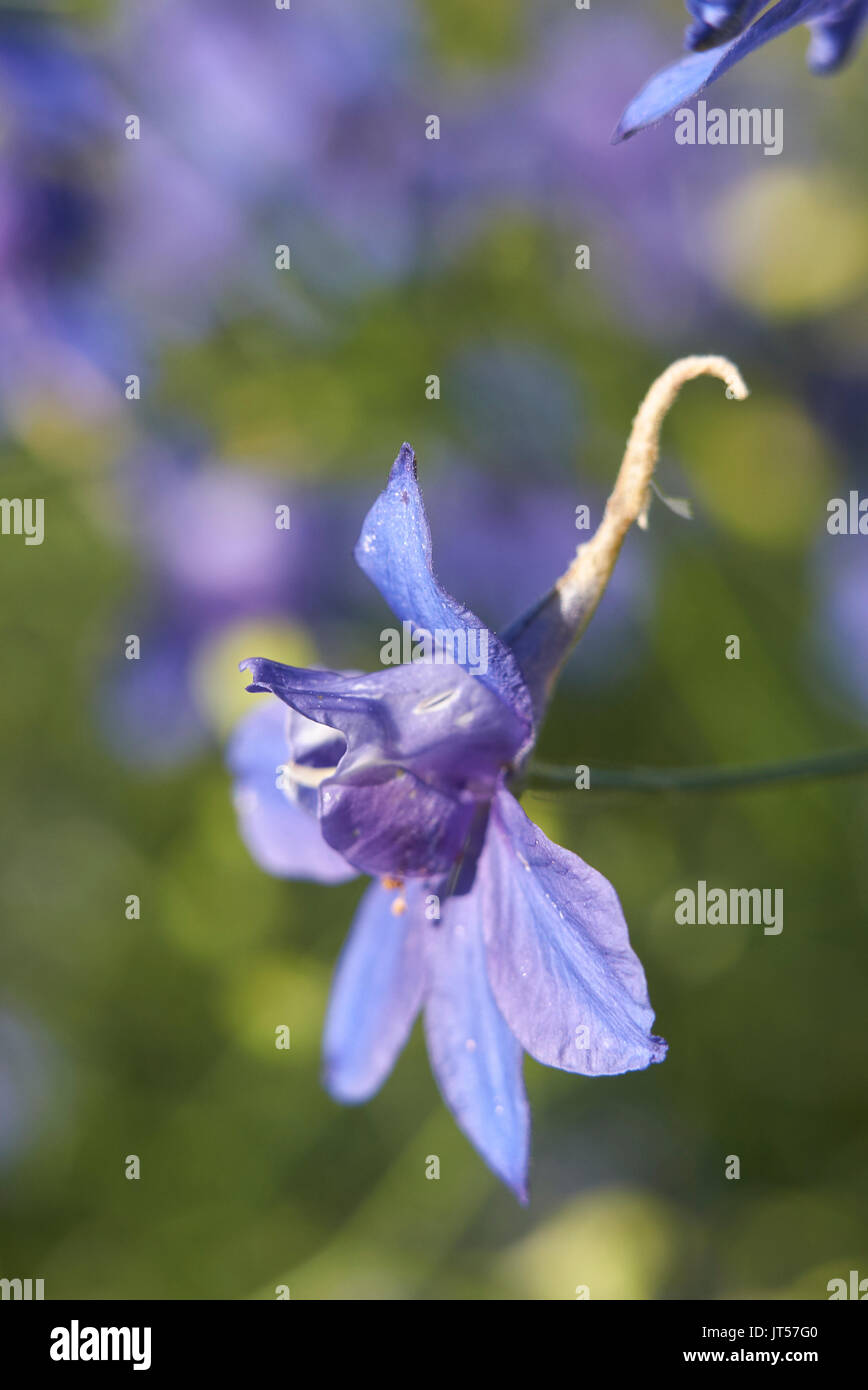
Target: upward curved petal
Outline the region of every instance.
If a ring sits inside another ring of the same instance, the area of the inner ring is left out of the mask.
[[[407,1039],[420,1006],[424,984],[424,919],[422,891],[410,884],[405,895],[406,909],[400,916],[391,911],[397,895],[374,883],[365,891],[335,972],[324,1031],[324,1080],[327,1088],[336,1099],[349,1104],[364,1101],[377,1091],[390,1072]]]
[[[357,563],[378,589],[398,618],[430,632],[463,630],[486,634],[488,669],[477,677],[504,698],[524,722],[526,735],[531,734],[533,718],[530,698],[518,665],[509,648],[468,609],[462,606],[443,589],[434,575],[430,528],[417,479],[415,453],[407,443],[403,445],[395,461],[386,487],[367,514],[355,551]],[[466,669],[478,669],[479,663],[467,662]]]
[[[428,974],[425,1009],[425,1028],[430,1061],[440,1089],[458,1124],[494,1172],[511,1187],[521,1202],[526,1202],[530,1120],[522,1073],[522,1049],[497,1008],[488,982],[482,928],[482,900],[477,886],[467,896],[449,900],[441,923],[426,930]]]
[[[630,946],[627,926],[615,891],[605,878],[573,854],[550,842],[528,818],[511,793],[501,791],[495,800],[477,877],[485,896],[484,916],[489,979],[500,1011],[525,1050],[544,1064],[589,1075],[614,1074],[641,1068],[664,1058],[667,1044],[650,1033],[653,1018],[643,968]]]
[[[625,110],[614,133],[613,141],[617,142],[655,123],[694,96],[754,50],[795,26],[827,15],[832,7],[829,0],[778,0],[777,4],[765,13],[737,38],[722,46],[705,51],[692,53],[658,73],[646,84]]]

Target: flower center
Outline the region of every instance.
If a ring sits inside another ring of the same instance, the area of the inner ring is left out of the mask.
[[[338,767],[315,767],[293,761],[289,761],[276,768],[276,785],[278,789],[291,793],[295,787],[300,786],[316,789],[322,782],[336,773]]]

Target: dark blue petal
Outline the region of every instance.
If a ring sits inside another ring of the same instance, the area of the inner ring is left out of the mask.
[[[695,16],[696,22],[688,28],[685,38],[686,47],[695,51],[727,42],[741,33],[765,7],[769,0],[687,0],[688,11]]]
[[[857,0],[839,15],[815,20],[810,23],[811,36],[808,52],[808,64],[812,72],[818,75],[829,75],[839,70],[852,55],[868,16],[868,0]]]
[[[476,888],[464,898],[449,900],[442,923],[427,930],[428,981],[425,1009],[425,1030],[432,1068],[444,1098],[458,1124],[494,1172],[511,1187],[521,1201],[526,1203],[530,1119],[522,1073],[522,1049],[498,1010],[488,982],[482,930],[480,893]]]
[[[423,934],[426,927],[421,889],[411,884],[405,895],[407,910],[400,916],[391,911],[397,895],[374,883],[365,892],[335,972],[324,1031],[324,1081],[333,1097],[348,1104],[365,1101],[377,1090],[388,1075],[409,1034],[421,1002],[425,976]]]
[[[627,927],[616,893],[606,879],[576,856],[551,843],[527,817],[513,796],[502,790],[495,800],[477,878],[483,898],[489,978],[499,1009],[525,1050],[547,1065],[589,1075],[614,1074],[645,1067],[664,1058],[667,1044],[650,1033],[653,1016],[642,966],[630,946]]]
[[[485,630],[480,620],[444,591],[434,575],[430,529],[416,474],[415,454],[409,445],[404,444],[392,468],[387,486],[366,516],[355,552],[357,562],[378,589],[399,619],[430,631]],[[488,634],[489,670],[479,678],[508,702],[522,720],[529,736],[533,723],[530,699],[518,666],[508,647],[493,632]]]
[[[365,873],[416,878],[436,877],[450,873],[469,841],[476,816],[477,802],[438,790],[404,771],[377,783],[342,785],[339,775],[324,783],[320,791],[320,823],[323,839],[348,861]]]
[[[820,17],[837,7],[830,4],[830,0],[778,0],[777,4],[763,15],[740,37],[721,47],[706,52],[692,53],[675,64],[656,74],[627,107],[618,124],[612,140],[617,142],[656,122],[688,101],[706,86],[716,80],[749,53],[798,24]]]
[[[280,876],[336,883],[353,878],[357,871],[325,841],[315,813],[293,800],[277,786],[277,770],[288,758],[286,726],[291,713],[278,700],[269,700],[246,716],[239,725],[228,749],[228,763],[236,779],[234,798],[241,836],[254,859],[269,873]],[[318,726],[312,726],[322,736],[323,730]]]

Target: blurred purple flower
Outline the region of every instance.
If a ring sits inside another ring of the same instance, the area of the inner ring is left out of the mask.
[[[440,467],[428,505],[433,527],[438,536],[438,568],[447,590],[460,593],[498,630],[554,583],[557,562],[589,533],[576,529],[577,507],[587,505],[594,526],[605,500],[593,486],[576,480],[574,462],[583,438],[574,382],[557,356],[524,344],[506,343],[493,347],[465,349],[449,366],[457,425],[480,464],[452,459]],[[655,596],[652,547],[636,547],[629,536],[598,615],[564,669],[563,679],[574,686],[600,688],[632,672],[647,648],[648,615]],[[507,585],[503,582],[503,556],[515,557]]]
[[[596,259],[594,280],[605,275],[605,313],[620,312],[633,334],[643,327],[658,339],[664,334],[677,335],[685,318],[716,307],[720,292],[709,280],[695,251],[709,194],[733,177],[734,169],[702,158],[703,151],[684,146],[673,160],[671,142],[655,138],[643,149],[629,147],[615,158],[610,145],[612,92],[632,90],[647,70],[648,55],[666,56],[657,31],[644,16],[625,8],[597,16],[589,27],[569,15],[552,20],[537,15],[526,58],[514,70],[481,79],[452,101],[455,153],[441,165],[435,196],[448,207],[433,253],[448,257],[488,222],[531,213],[554,226],[567,245],[587,243]],[[623,42],[627,25],[632,42]]]
[[[818,686],[828,694],[830,687],[841,694],[864,717],[868,712],[868,553],[863,536],[831,536],[825,533],[816,555],[817,604],[813,628],[813,652],[819,659],[821,668]]]
[[[497,474],[464,466],[442,471],[429,509],[438,539],[438,567],[448,590],[466,593],[476,611],[482,611],[498,630],[518,611],[523,611],[558,578],[558,558],[566,555],[589,533],[576,531],[576,505],[588,505],[593,519],[601,517],[604,500],[595,490],[543,479],[534,486],[527,477],[517,479],[504,468]],[[650,545],[637,546],[633,537],[628,537],[595,620],[566,664],[561,678],[573,688],[598,689],[632,674],[647,649],[648,618],[655,599],[654,563]],[[504,555],[513,559],[508,586],[502,580]],[[479,520],[471,538],[466,524],[455,523],[469,515]]]
[[[58,396],[67,407],[83,415],[101,413],[117,402],[117,382],[107,382],[127,330],[98,287],[96,272],[106,248],[107,202],[105,180],[120,119],[114,95],[88,49],[44,15],[18,12],[0,15],[0,96],[3,106],[4,139],[0,153],[0,314],[4,323],[0,352],[0,389],[8,413],[21,412],[44,395]]]
[[[36,1027],[35,1020],[26,1020],[0,1007],[0,1170],[12,1161],[28,1144],[37,1130],[46,1101],[49,1048],[47,1037]]]
[[[343,519],[339,498],[329,499],[322,489],[261,470],[211,459],[148,455],[134,464],[126,496],[136,521],[137,540],[150,568],[172,597],[172,612],[204,623],[252,615],[282,615],[288,606],[296,614],[312,613],[321,605],[326,566],[315,562],[348,534],[352,524]]]
[[[102,736],[115,757],[127,765],[155,770],[167,769],[194,756],[207,742],[208,730],[197,701],[193,683],[194,660],[202,634],[195,628],[175,622],[158,611],[136,614],[125,627],[141,639],[141,658],[136,661],[113,655],[97,686],[98,722]],[[125,634],[116,633],[117,647],[123,644]]]
[[[121,407],[124,375],[148,367],[161,344],[210,331],[218,313],[255,313],[306,334],[324,331],[323,307],[404,274],[414,265],[426,216],[424,110],[414,77],[415,28],[403,5],[387,0],[360,13],[348,0],[319,0],[316,10],[281,12],[273,6],[250,7],[233,0],[211,0],[206,18],[200,5],[182,0],[169,6],[121,5],[98,39],[44,14],[0,15],[0,91],[4,112],[4,141],[0,156],[0,308],[5,326],[0,356],[0,387],[10,412],[23,413],[47,395],[75,415],[104,415]],[[274,267],[275,247],[289,243],[296,275],[279,277]],[[139,117],[140,139],[125,139],[126,116]]]
[[[812,30],[807,59],[813,73],[826,74],[837,71],[853,53],[868,14],[868,0],[779,0],[767,9],[768,0],[688,0],[688,8],[696,20],[687,30],[686,46],[694,52],[656,74],[641,90],[623,113],[613,139],[621,140],[654,123],[686,102],[756,49],[803,22]]]
[[[297,328],[311,313],[295,285],[325,296],[351,294],[403,274],[413,262],[418,221],[416,194],[425,153],[424,110],[411,75],[415,58],[412,10],[388,0],[362,10],[344,0],[318,0],[316,7],[279,11],[274,5],[251,8],[236,0],[210,0],[206,23],[200,5],[187,0],[164,6],[122,5],[108,60],[142,126],[142,138],[119,170],[119,206],[128,221],[129,235],[114,240],[119,280],[135,266],[135,289],[156,293],[158,313],[169,322],[206,311],[216,292],[237,291],[263,313],[288,314]],[[274,249],[289,243],[296,276],[286,277],[275,294]]]
[[[243,836],[268,870],[333,881],[356,870],[377,876],[362,901],[334,983],[324,1038],[326,1082],[336,1099],[358,1103],[374,1093],[389,1073],[423,1005],[429,1054],[442,1093],[458,1123],[493,1170],[526,1201],[530,1117],[522,1077],[523,1051],[548,1065],[589,1075],[616,1074],[662,1060],[667,1045],[649,1032],[653,1018],[641,965],[630,947],[627,928],[614,888],[579,858],[551,843],[527,818],[510,790],[535,739],[531,695],[511,649],[441,588],[433,574],[429,526],[419,490],[413,451],[405,444],[361,531],[355,558],[404,624],[465,637],[466,651],[447,663],[418,661],[362,676],[288,667],[258,657],[242,663],[253,679],[249,689],[274,694],[293,712],[286,721],[272,703],[245,720],[228,755],[239,782],[236,800]],[[486,650],[484,665],[470,656]]]
[[[351,501],[314,486],[183,452],[172,454],[149,450],[120,470],[123,511],[133,525],[131,538],[144,565],[146,602],[124,616],[124,633],[135,633],[142,640],[139,660],[113,659],[107,679],[100,683],[100,723],[116,755],[139,766],[168,767],[197,753],[209,737],[209,726],[198,701],[194,681],[197,656],[205,643],[235,622],[288,618],[320,627],[340,609],[340,594],[349,566],[342,558],[350,546],[358,515]],[[279,509],[288,508],[289,529],[277,525]],[[118,651],[124,634],[116,633]]]

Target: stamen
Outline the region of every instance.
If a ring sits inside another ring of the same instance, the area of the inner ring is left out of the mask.
[[[308,766],[291,760],[277,768],[277,785],[280,789],[290,783],[311,788],[318,788],[322,782],[335,774],[337,770],[337,766],[323,768]]]
[[[402,877],[390,875],[384,875],[380,880],[382,887],[387,891],[404,890],[404,881]],[[402,916],[407,908],[407,903],[402,891],[390,904],[392,914],[396,916]]]

